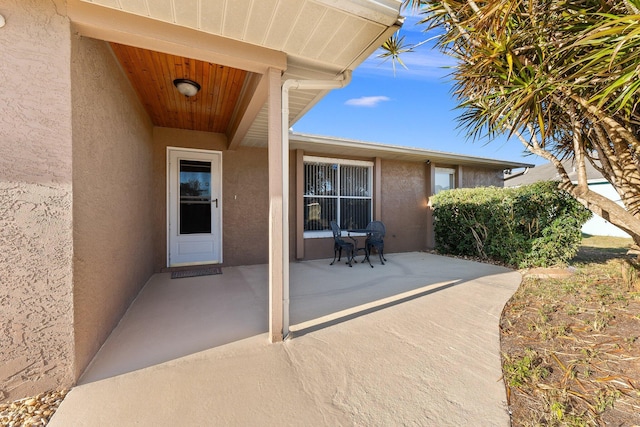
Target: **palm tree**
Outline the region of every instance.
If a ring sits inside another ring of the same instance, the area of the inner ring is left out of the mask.
[[[454,92],[462,112],[460,122],[472,138],[506,133],[520,140],[527,150],[543,157],[555,165],[561,177],[561,187],[594,212],[627,232],[640,244],[640,11],[640,0],[490,0],[479,3],[473,0],[405,0],[404,6],[422,14],[424,18],[420,23],[439,33],[437,45],[443,52],[456,58],[458,64],[453,72]],[[626,209],[588,189],[585,166],[588,160],[619,192]],[[560,161],[572,158],[579,175],[577,184],[572,183]],[[384,54],[392,59],[413,48],[400,43]]]

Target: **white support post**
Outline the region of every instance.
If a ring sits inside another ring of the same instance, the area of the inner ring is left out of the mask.
[[[286,255],[288,263],[288,254],[284,254],[283,235],[286,226],[283,202],[288,193],[283,191],[284,185],[282,146],[282,136],[285,131],[282,127],[281,112],[281,95],[280,91],[281,79],[280,69],[268,69],[268,147],[269,201],[269,338],[272,343],[284,341],[283,305],[284,261]]]

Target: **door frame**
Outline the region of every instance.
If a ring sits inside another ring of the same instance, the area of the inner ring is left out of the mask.
[[[190,148],[173,146],[167,146],[166,151],[166,186],[165,190],[166,198],[166,267],[173,267],[193,265],[214,264],[222,264],[223,260],[223,211],[222,207],[223,193],[222,179],[223,173],[222,151]],[[170,190],[171,180],[171,172],[170,156],[173,151],[178,151],[192,153],[200,153],[218,156],[218,174],[214,177],[212,169],[212,184],[217,182],[216,187],[219,202],[217,227],[212,229],[212,234],[220,237],[217,240],[219,259],[213,262],[201,262],[201,261],[171,264],[170,260],[171,248],[171,228],[170,224],[171,218],[171,203],[172,203]]]

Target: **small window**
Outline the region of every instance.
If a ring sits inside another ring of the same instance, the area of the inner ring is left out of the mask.
[[[438,166],[435,170],[435,195],[442,191],[449,190],[455,188],[455,169],[451,168],[438,168]]]
[[[372,178],[373,162],[353,161],[304,156],[304,232],[316,232],[330,230],[330,221],[336,221],[342,229],[355,229],[365,228],[372,219]]]

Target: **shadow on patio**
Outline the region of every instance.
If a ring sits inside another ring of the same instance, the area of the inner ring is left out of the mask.
[[[257,335],[263,334],[266,342],[268,329],[268,265],[225,267],[222,275],[176,279],[172,280],[169,273],[155,274],[139,294],[81,378],[78,384],[85,384],[147,367]],[[373,269],[366,264],[354,264],[352,269],[343,264],[329,265],[329,259],[290,263],[290,317],[292,337],[299,336],[382,309],[453,287],[484,276],[506,272],[504,268],[434,255],[414,252],[388,255],[388,262],[383,266],[377,263]]]

